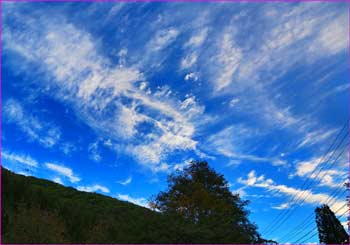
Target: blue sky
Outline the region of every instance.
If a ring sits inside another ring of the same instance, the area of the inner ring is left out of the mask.
[[[146,206],[148,198],[166,188],[166,175],[185,166],[193,159],[206,160],[229,181],[231,190],[249,201],[250,219],[263,231],[278,214],[299,205],[297,210],[284,224],[261,234],[281,242],[291,242],[299,236],[290,236],[281,241],[286,232],[313,211],[316,206],[328,199],[333,191],[346,179],[347,157],[344,152],[330,171],[325,171],[322,179],[311,173],[347,119],[348,114],[348,8],[346,3],[20,3],[3,3],[2,138],[3,142],[2,157],[3,165],[15,172],[47,179],[86,191],[93,191]],[[301,184],[308,179],[313,182],[308,191],[309,197],[302,203],[294,204],[289,201],[302,193]],[[332,210],[339,209],[345,202],[345,194],[333,200]],[[307,241],[317,243],[317,235]]]

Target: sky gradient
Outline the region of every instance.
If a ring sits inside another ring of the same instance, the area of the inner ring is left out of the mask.
[[[345,181],[348,161],[344,145],[338,149],[342,155],[330,171],[324,170],[322,178],[311,174],[348,118],[348,7],[345,3],[3,3],[2,132],[2,164],[14,172],[47,179],[85,191],[97,192],[145,206],[151,196],[166,188],[166,178],[169,173],[180,170],[192,160],[205,160],[229,181],[231,190],[249,201],[250,219],[257,224],[262,235],[280,242],[292,242],[300,235],[292,235],[280,240],[292,226],[300,222],[331,195]],[[280,212],[293,208],[296,204],[298,209],[283,225],[264,231]],[[291,203],[291,199],[302,193],[301,185],[307,178],[313,181],[307,192],[309,196],[303,202]],[[345,192],[334,199],[331,207],[334,211],[345,205]],[[317,235],[307,241],[318,242]]]

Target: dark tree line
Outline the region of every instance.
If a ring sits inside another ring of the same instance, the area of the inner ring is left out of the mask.
[[[320,243],[329,244],[349,244],[349,236],[346,232],[344,228],[331,209],[327,205],[323,205],[320,207],[316,208],[315,212],[316,214],[316,222],[318,230],[319,237],[319,241]]]

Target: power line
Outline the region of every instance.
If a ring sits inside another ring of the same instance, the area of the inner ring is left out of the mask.
[[[295,206],[287,211],[285,216],[279,221],[276,224],[275,228],[270,231],[270,234],[276,230],[277,229],[285,222],[286,222],[289,217],[297,210],[296,207],[296,205],[293,205]],[[306,190],[303,190],[299,197],[294,203],[306,201],[308,197],[312,194],[311,192],[307,193],[306,194],[306,195],[301,201],[302,195]],[[347,148],[345,147],[343,150],[336,158],[333,162],[331,166],[332,168],[343,153],[344,153]],[[317,179],[318,174],[324,169],[322,168],[321,168],[317,175],[315,179]],[[325,171],[322,177],[324,177],[327,173],[330,170],[326,171]],[[311,184],[307,187],[308,188],[309,188]],[[279,225],[278,227],[277,225],[278,223]],[[343,140],[345,139],[344,137]],[[310,183],[312,183],[311,181]]]
[[[318,232],[317,228],[315,232],[314,230],[316,228],[314,228],[308,232],[303,236],[296,241],[292,243],[297,243],[304,238],[305,238],[305,239],[301,242],[299,243],[302,243],[315,236]],[[346,203],[336,211],[334,212],[335,214],[339,211],[346,206],[348,205]],[[347,210],[346,209],[345,213],[344,213],[340,216],[338,217],[341,217],[349,211]],[[312,232],[314,231],[314,233],[311,235],[313,236],[307,236],[310,235],[311,233]],[[304,237],[308,237],[306,238]]]
[[[286,238],[291,237],[292,237],[296,236],[299,231],[305,229],[311,225],[312,225],[313,221],[313,219],[314,213],[312,212],[298,227],[296,227],[290,232],[283,236],[280,240],[282,243],[286,243],[282,241],[286,241],[290,240]],[[337,200],[333,200],[333,203],[327,203],[327,205],[332,206],[335,202]],[[347,192],[346,191],[345,189],[343,193]]]
[[[276,230],[278,224],[280,225],[284,223],[287,218],[292,214],[295,209],[294,205],[294,209],[287,209],[289,210],[280,212],[279,214],[269,226],[270,230],[265,236],[270,234]],[[340,135],[341,135],[343,131],[346,128],[347,122],[340,131],[331,145],[326,152],[322,157],[313,170],[309,176],[311,177],[316,171],[318,167],[323,161],[326,156],[330,154],[330,150],[332,149]],[[332,158],[334,154],[338,149],[341,145],[345,139],[348,133],[347,131],[340,143],[336,146],[335,150],[333,150],[331,154],[328,158],[327,163]],[[301,193],[293,197],[290,203],[297,203],[302,197],[302,196],[306,190],[303,190]],[[309,178],[304,181],[304,182],[301,188],[304,188],[305,185],[309,183],[309,185],[304,189],[307,189],[311,185],[313,180]],[[318,176],[328,163],[322,167],[318,172],[315,179],[317,179]],[[336,158],[338,159],[343,152]],[[336,161],[332,164],[332,166],[334,165]],[[280,218],[279,220],[277,219]]]
[[[293,244],[299,243],[303,243],[309,239],[315,236],[318,232],[317,228],[315,232],[314,229],[316,228],[314,228],[311,230],[306,234],[302,237],[297,240],[298,241],[293,242]],[[335,214],[339,211],[346,206],[348,205],[346,204],[345,204],[336,211]],[[340,218],[345,215],[348,211],[347,209],[343,214],[338,217],[339,218]],[[302,242],[298,242],[303,239],[304,237],[305,238]],[[313,235],[309,236],[308,235],[312,234]],[[307,235],[308,237],[306,238]],[[312,232],[314,233],[311,233]]]
[[[297,235],[298,231],[301,230],[302,230],[312,224],[313,220],[311,218],[313,217],[314,213],[315,212],[311,212],[309,216],[307,217],[300,223],[284,235],[280,238],[280,242],[283,243],[289,239],[286,238]],[[344,186],[344,183],[340,183],[342,184],[337,188],[335,189],[325,202],[326,205],[332,206],[337,200],[335,199],[339,196],[341,196],[346,193],[347,190],[345,189],[340,193]]]
[[[314,214],[314,212],[313,212],[308,216],[301,222],[296,226],[289,232],[288,232],[282,236],[279,240],[283,243],[283,241],[288,240],[290,240],[286,238],[296,235],[300,230],[302,230],[310,225],[311,225],[310,218],[312,218]],[[334,202],[336,202],[336,199],[334,199],[339,195],[335,195],[334,198],[328,197],[328,199],[326,202],[326,204],[330,206],[333,205]],[[332,203],[328,203],[328,200],[332,200]],[[341,194],[345,193],[346,191],[345,189]],[[343,184],[340,186],[343,187]]]
[[[320,163],[321,163],[325,156],[327,156],[332,148],[333,147],[340,136],[342,134],[343,130],[345,130],[349,120],[347,120],[345,124],[344,124],[342,128],[337,135],[330,146],[317,165],[314,169],[311,174],[312,175],[317,168]],[[280,217],[281,215],[282,217],[284,213],[282,210],[269,225],[264,229],[262,233],[263,233],[273,227],[275,227],[274,226],[276,222]],[[300,187],[302,188],[307,183],[308,179],[302,183],[304,184]],[[277,194],[281,191],[279,190],[274,194]],[[292,201],[294,200],[295,196],[294,196]],[[270,234],[270,233],[271,232],[267,233]]]

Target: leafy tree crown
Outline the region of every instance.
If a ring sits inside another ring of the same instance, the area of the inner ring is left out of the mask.
[[[207,228],[208,232],[216,235],[216,242],[251,242],[259,240],[259,235],[254,224],[250,223],[247,217],[249,213],[245,208],[249,201],[242,201],[239,194],[233,194],[229,189],[229,185],[223,175],[216,172],[210,167],[207,162],[199,161],[193,161],[191,164],[182,170],[168,176],[168,187],[167,191],[161,192],[152,200],[151,205],[154,209],[166,214],[180,216],[189,222],[197,224],[203,228]],[[227,240],[220,240],[221,238]]]

